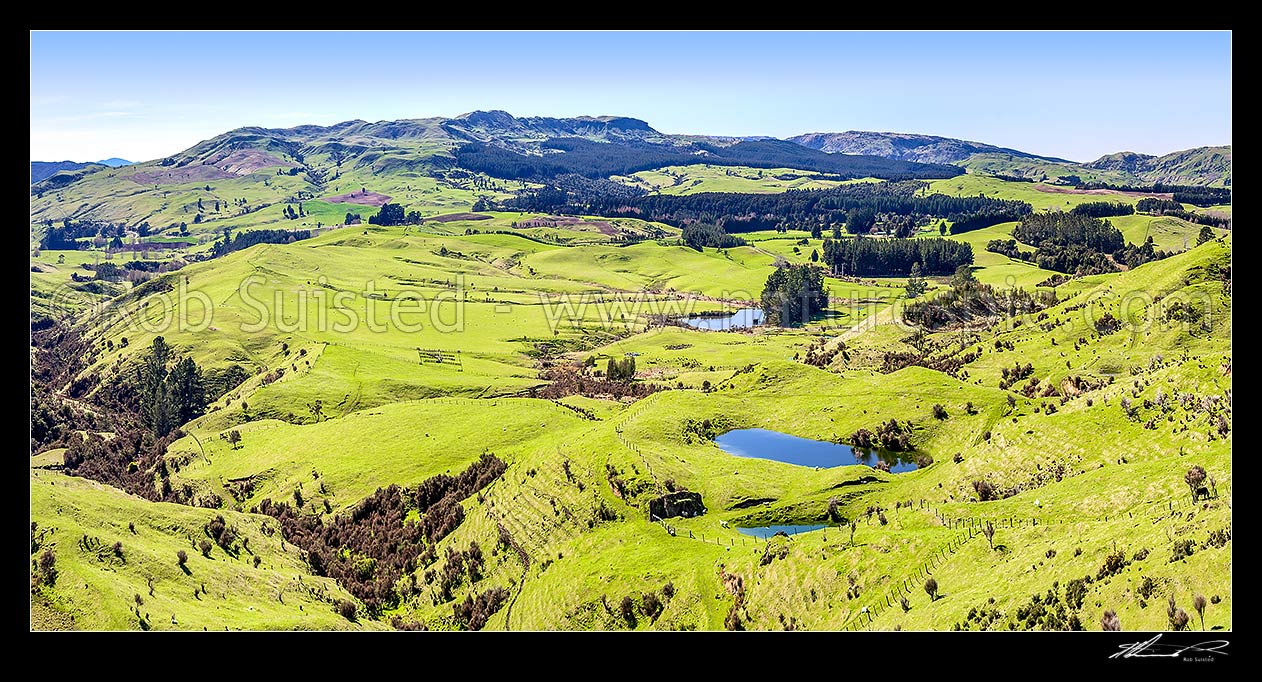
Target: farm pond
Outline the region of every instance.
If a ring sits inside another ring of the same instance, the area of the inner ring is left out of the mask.
[[[695,315],[682,319],[683,323],[693,328],[720,331],[724,331],[737,328],[748,328],[764,324],[764,314],[762,310],[757,308],[742,308],[731,314],[715,315]]]
[[[803,438],[775,431],[758,428],[730,430],[714,439],[717,446],[727,453],[741,457],[767,459],[802,466],[825,468],[863,464],[874,467],[881,460],[889,465],[891,474],[911,471],[917,468],[913,453],[898,453],[877,449],[859,448],[848,445]]]

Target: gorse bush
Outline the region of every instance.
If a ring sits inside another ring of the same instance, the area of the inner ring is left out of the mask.
[[[462,523],[464,516],[460,501],[471,496],[501,476],[508,467],[503,461],[488,453],[456,476],[441,474],[424,481],[413,490],[394,485],[379,489],[346,513],[325,521],[313,515],[300,514],[288,504],[264,499],[254,511],[274,517],[279,521],[284,539],[304,549],[307,563],[316,575],[332,577],[363,603],[372,618],[400,601],[395,584],[403,575],[416,569],[423,559],[427,565],[435,560],[431,547]],[[471,547],[469,553],[461,553],[459,567],[463,576],[467,557],[480,577],[484,560],[480,548]],[[420,522],[404,521],[412,510],[420,514]]]

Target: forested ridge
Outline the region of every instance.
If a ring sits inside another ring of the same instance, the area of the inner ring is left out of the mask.
[[[525,154],[500,146],[479,142],[469,142],[457,148],[454,153],[458,166],[499,178],[544,180],[567,174],[577,174],[592,178],[603,178],[673,165],[684,165],[701,162],[712,164],[766,168],[787,167],[838,174],[848,178],[877,177],[886,179],[909,178],[949,178],[963,173],[963,169],[945,164],[926,164],[861,155],[832,155],[782,140],[743,141],[726,147],[699,143],[694,150],[640,142],[602,143],[576,137],[550,139],[540,143],[542,154]]]
[[[874,215],[946,218],[956,224],[955,232],[960,232],[959,226],[974,229],[1018,219],[1032,211],[1029,203],[983,197],[962,197],[925,193],[926,183],[911,180],[855,184],[819,190],[792,190],[777,194],[707,192],[681,196],[668,195],[608,196],[596,187],[570,182],[568,188],[548,187],[522,191],[503,208],[514,210],[602,215],[612,217],[632,217],[682,226],[691,222],[716,223],[729,233],[735,233],[782,228],[810,229],[811,225],[840,225],[846,223],[851,211],[871,211]]]

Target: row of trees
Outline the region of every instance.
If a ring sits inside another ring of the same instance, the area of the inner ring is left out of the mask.
[[[869,231],[879,216],[910,216],[917,225],[930,217],[944,217],[955,223],[954,232],[960,232],[1018,219],[1032,210],[1028,203],[979,196],[961,197],[925,193],[926,183],[911,180],[881,183],[862,183],[818,190],[793,190],[776,194],[725,193],[709,192],[681,196],[669,195],[628,196],[624,189],[610,195],[598,182],[585,183],[569,182],[566,187],[554,186],[524,190],[504,204],[506,208],[530,211],[604,215],[614,217],[634,217],[677,225],[699,222],[718,224],[728,233],[778,229],[787,225],[810,231],[816,226],[847,224],[850,231],[860,233]]]
[[[682,237],[684,244],[699,251],[704,247],[723,248],[729,248],[746,245],[744,239],[727,234],[722,227],[714,224],[697,222],[688,224],[683,228]]]
[[[1080,183],[1076,185],[1076,189],[1102,189],[1114,191],[1153,193],[1166,193],[1171,194],[1174,201],[1204,207],[1231,203],[1232,192],[1230,187],[1223,188],[1157,183],[1145,186],[1120,185],[1100,182]]]
[[[1089,202],[1077,205],[1071,209],[1070,213],[1078,215],[1082,215],[1102,218],[1105,217],[1131,215],[1135,213],[1135,207],[1129,204],[1122,202],[1104,202]]]
[[[1167,199],[1155,197],[1145,197],[1137,202],[1135,206],[1136,211],[1143,213],[1159,214],[1163,214],[1169,211],[1184,211],[1183,204],[1172,199]]]
[[[258,229],[238,233],[234,237],[230,230],[225,230],[223,237],[212,246],[212,257],[218,257],[262,243],[289,243],[310,238],[312,233],[308,230]]]
[[[851,276],[908,276],[914,266],[919,265],[921,275],[945,275],[953,273],[962,265],[972,264],[974,257],[971,245],[962,242],[940,238],[916,239],[875,239],[857,237],[849,239],[825,240],[823,246],[823,260],[834,273]]]

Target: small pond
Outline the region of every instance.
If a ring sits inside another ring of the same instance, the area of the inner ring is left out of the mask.
[[[724,331],[737,328],[747,328],[764,324],[764,314],[762,310],[757,308],[742,308],[731,314],[717,315],[695,316],[684,318],[683,323],[694,328],[712,330]]]
[[[879,460],[888,463],[893,474],[915,470],[917,466],[912,453],[897,453],[876,449],[857,448],[847,445],[809,439],[760,428],[731,430],[717,437],[714,442],[727,453],[742,457],[769,459],[795,465],[824,468],[862,464],[874,467]]]
[[[826,528],[827,526],[823,524],[812,524],[810,525],[773,525],[757,527],[737,527],[736,529],[742,534],[755,537],[761,539],[767,539],[779,532],[783,532],[791,536],[796,534],[808,532]]]

